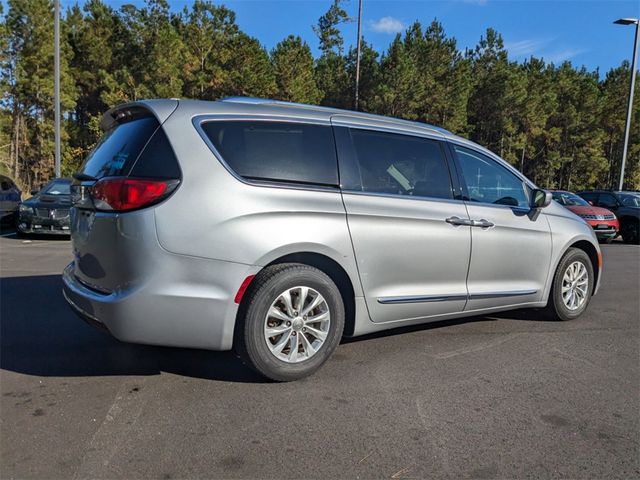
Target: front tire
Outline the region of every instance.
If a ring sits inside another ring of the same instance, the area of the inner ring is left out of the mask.
[[[235,348],[240,357],[251,367],[263,376],[276,381],[292,381],[311,375],[323,365],[339,344],[344,327],[345,313],[341,294],[334,282],[323,272],[309,265],[289,263],[267,267],[255,278],[246,294],[246,301],[241,308],[241,315],[238,321]]]
[[[636,220],[626,220],[621,226],[621,233],[624,243],[629,244],[640,244],[640,222]]]
[[[594,276],[592,263],[586,252],[577,248],[570,248],[561,259],[554,276],[548,302],[545,311],[547,317],[565,321],[577,318],[585,311],[590,301],[594,283]]]

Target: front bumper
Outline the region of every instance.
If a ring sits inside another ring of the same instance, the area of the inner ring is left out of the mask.
[[[618,232],[615,228],[611,228],[609,229],[600,229],[596,230],[596,229],[593,230],[598,238],[599,240],[603,238],[614,238],[617,234],[618,236]]]
[[[593,229],[596,236],[599,240],[613,238],[617,236],[619,229],[619,224],[617,220],[588,220],[587,222]]]
[[[30,214],[24,212],[20,212],[16,227],[21,233],[30,234],[63,235],[70,235],[70,221],[69,216],[57,219],[41,217]]]

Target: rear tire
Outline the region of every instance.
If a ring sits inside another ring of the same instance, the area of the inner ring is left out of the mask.
[[[235,345],[236,351],[243,361],[266,378],[276,381],[292,381],[311,375],[322,366],[338,346],[344,329],[345,311],[340,291],[330,277],[316,268],[302,264],[289,263],[267,267],[255,278],[246,294],[238,320]]]
[[[561,259],[554,276],[548,302],[543,312],[547,318],[565,321],[577,318],[585,311],[590,301],[594,284],[594,276],[592,263],[586,252],[577,248],[570,248]]]

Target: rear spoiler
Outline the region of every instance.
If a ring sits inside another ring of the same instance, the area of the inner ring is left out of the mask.
[[[167,119],[176,109],[179,103],[178,99],[165,99],[161,100],[144,100],[122,104],[112,108],[103,115],[100,124],[102,131],[107,131],[117,124],[121,119],[137,116],[144,112],[148,112],[154,115],[160,124],[164,123]]]

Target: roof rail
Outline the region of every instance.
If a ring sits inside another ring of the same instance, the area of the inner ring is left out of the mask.
[[[239,96],[225,97],[219,101],[223,102],[260,105],[276,105],[288,107],[295,107],[328,112],[332,112],[337,115],[348,115],[363,118],[375,118],[381,121],[390,122],[401,122],[411,124],[447,135],[454,135],[446,129],[440,127],[420,122],[395,118],[374,114],[331,107],[314,105],[270,99],[254,97]]]
[[[225,97],[219,101],[226,102],[234,103],[255,104],[260,104],[275,103],[277,100],[254,97],[237,96]]]

